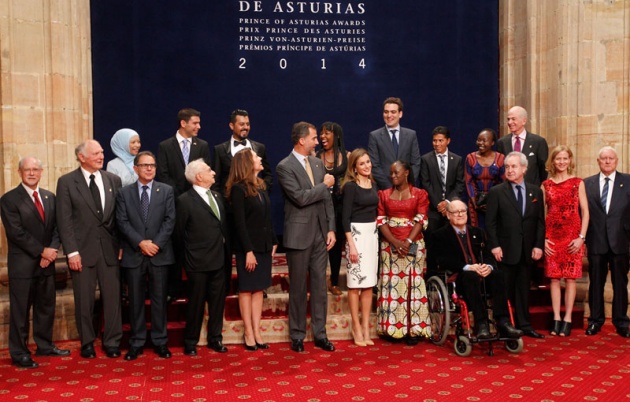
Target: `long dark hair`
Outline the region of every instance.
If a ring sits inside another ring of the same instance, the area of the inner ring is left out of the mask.
[[[334,167],[339,166],[345,163],[347,159],[347,152],[345,148],[343,128],[337,123],[333,122],[324,122],[320,128],[320,134],[324,129],[333,133],[333,143]],[[339,163],[339,154],[343,155],[341,163]],[[323,147],[321,153],[324,153]]]

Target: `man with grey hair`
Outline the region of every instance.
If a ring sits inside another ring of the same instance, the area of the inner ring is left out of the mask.
[[[531,271],[543,254],[545,233],[544,202],[541,188],[524,180],[528,165],[528,160],[524,154],[519,152],[512,152],[506,156],[504,163],[507,181],[491,188],[489,192],[486,216],[486,227],[488,235],[488,245],[501,270],[505,273],[508,295],[515,308],[516,327],[523,331],[524,335],[535,338],[545,337],[533,329],[530,323],[528,297]]]
[[[207,302],[209,315],[207,327],[208,348],[220,353],[226,353],[227,349],[222,342],[223,315],[226,289],[224,269],[225,255],[229,240],[226,210],[222,196],[217,192],[210,190],[215,181],[215,173],[203,159],[197,159],[186,165],[185,176],[192,187],[178,197],[176,205],[176,224],[173,236],[174,248],[183,254],[178,259],[183,262],[188,278],[188,300],[184,338],[184,355],[197,356],[196,346],[199,340],[204,314],[205,303]]]
[[[8,248],[7,260],[9,283],[9,352],[14,365],[24,368],[37,368],[38,364],[32,360],[27,344],[29,333],[29,312],[33,307],[33,338],[37,346],[36,356],[66,356],[70,354],[70,350],[61,350],[52,343],[56,298],[54,275],[57,250],[60,245],[55,216],[55,195],[39,186],[43,170],[41,161],[31,156],[20,159],[18,166],[21,183],[15,188],[7,192],[0,200],[0,211],[7,238]]]
[[[96,358],[93,342],[96,338],[94,323],[95,290],[98,282],[100,292],[100,297],[104,312],[104,328],[102,346],[106,355],[112,359],[121,356],[119,347],[122,336],[119,257],[120,252],[115,215],[116,197],[121,185],[121,179],[116,175],[102,170],[104,157],[102,146],[96,140],[86,140],[75,148],[75,154],[80,164],[79,168],[60,177],[57,184],[56,214],[59,233],[67,259],[72,279],[75,304],[75,317],[81,343],[81,357],[86,358]]]
[[[600,149],[597,160],[600,172],[584,180],[589,209],[590,217],[586,238],[589,264],[589,301],[590,313],[586,335],[596,335],[605,321],[604,306],[604,288],[609,269],[613,288],[612,320],[618,334],[626,338],[630,337],[629,325],[630,321],[627,314],[630,231],[630,176],[617,171],[618,157],[614,148],[608,146]]]
[[[548,156],[548,146],[545,138],[527,131],[525,127],[528,117],[527,112],[522,106],[515,106],[509,109],[507,117],[507,123],[510,134],[499,139],[497,143],[497,150],[505,155],[514,151],[523,153],[526,157],[528,161],[527,173],[525,175],[525,181],[538,186],[547,178],[547,174],[545,166]]]

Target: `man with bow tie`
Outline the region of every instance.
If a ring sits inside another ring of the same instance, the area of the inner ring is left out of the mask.
[[[217,179],[212,189],[224,195],[225,193],[225,188],[229,174],[232,158],[239,151],[244,148],[251,148],[262,160],[263,170],[259,176],[265,181],[268,193],[272,185],[272,171],[266,157],[266,148],[264,144],[252,140],[248,138],[251,126],[250,125],[249,115],[246,110],[236,109],[230,115],[229,127],[232,132],[231,138],[227,141],[215,146],[214,151],[213,165],[212,167],[216,174]]]
[[[545,232],[544,207],[541,188],[525,181],[525,174],[528,168],[528,160],[525,155],[519,152],[512,152],[506,156],[504,163],[507,181],[490,189],[487,199],[486,227],[488,235],[488,245],[501,270],[505,273],[509,298],[514,306],[516,326],[523,331],[524,335],[535,338],[545,337],[533,329],[530,322],[528,296],[531,272],[534,268],[535,264],[543,255]]]
[[[55,212],[55,195],[38,186],[43,171],[41,161],[33,157],[23,157],[18,164],[18,172],[22,181],[18,186],[5,194],[0,201],[0,211],[6,234],[8,246],[7,260],[9,281],[9,312],[10,316],[9,335],[9,352],[14,365],[25,368],[37,368],[38,364],[32,360],[27,344],[29,333],[29,310],[33,307],[33,338],[37,346],[36,356],[67,356],[71,351],[58,349],[52,342],[56,300],[55,281],[54,282],[55,262],[60,242],[57,230]]]
[[[456,282],[458,292],[462,295],[467,304],[469,310],[473,312],[478,339],[486,339],[490,337],[487,309],[482,299],[482,283],[481,278],[485,278],[485,284],[493,298],[493,318],[496,322],[497,329],[502,337],[518,338],[522,335],[522,331],[515,329],[510,323],[504,272],[498,269],[496,262],[486,246],[485,235],[482,229],[467,225],[467,205],[460,200],[452,200],[447,206],[447,217],[450,224],[442,227],[434,232],[434,249],[429,249],[429,253],[435,253],[436,266],[441,270],[446,270],[458,274]]]

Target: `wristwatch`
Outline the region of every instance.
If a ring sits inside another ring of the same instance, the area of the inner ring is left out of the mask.
[[[580,233],[578,236],[580,238],[585,241],[585,236]]]
[[[414,243],[413,242],[410,238],[407,238],[406,241],[410,244]]]

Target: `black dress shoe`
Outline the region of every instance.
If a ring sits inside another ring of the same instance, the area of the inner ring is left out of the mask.
[[[600,331],[601,327],[601,326],[591,323],[593,324],[589,324],[585,332],[585,334],[591,336],[591,335],[595,335]]]
[[[197,355],[197,351],[196,346],[190,346],[186,345],[184,348],[184,354],[188,356],[195,356]]]
[[[304,351],[304,347],[303,340],[299,339],[299,340],[294,339],[293,341],[292,339],[291,349],[296,352],[302,352]]]
[[[247,344],[245,335],[243,335],[244,346],[246,350],[250,351],[254,351],[258,350],[258,345],[256,342],[255,344],[250,346],[250,345]]]
[[[34,361],[32,359],[29,355],[25,355],[19,358],[12,358],[12,363],[16,366],[20,367],[21,368],[36,368],[40,366]]]
[[[616,329],[617,334],[621,336],[626,338],[630,338],[630,329],[627,327],[624,328],[620,327]]]
[[[541,339],[545,337],[545,336],[539,333],[533,329],[528,329],[530,330],[523,330],[523,335],[533,338]]]
[[[488,326],[489,325],[485,322],[479,322],[477,326],[477,338],[480,339],[487,339],[491,337]]]
[[[103,347],[103,350],[108,358],[117,358],[121,356],[121,353],[119,348],[115,347]]]
[[[36,356],[66,356],[70,355],[70,350],[66,350],[60,349],[55,346],[53,348],[47,351],[43,351],[39,349],[36,350]]]
[[[329,338],[321,338],[323,339],[315,340],[315,346],[322,349],[326,351],[334,351],[335,349],[334,345],[327,339]]]
[[[256,347],[257,345],[258,349],[265,349],[263,350],[269,349],[269,345],[266,343],[260,343],[256,342]]]
[[[154,346],[154,351],[159,357],[164,358],[171,358],[172,354],[170,350],[168,349],[167,345],[157,345],[159,346]]]
[[[135,360],[138,356],[143,354],[143,347],[135,347],[131,346],[124,359],[128,361]]]
[[[209,342],[207,346],[211,349],[219,353],[225,353],[228,351],[227,347],[224,346],[221,341],[216,341],[212,342]]]
[[[420,340],[420,337],[418,336],[406,336],[405,339],[405,343],[410,346],[414,346],[418,344]],[[334,351],[334,346],[333,349]],[[367,344],[366,345],[367,347]]]
[[[498,325],[499,335],[504,338],[508,338],[517,339],[524,335],[524,331],[514,328],[509,322],[504,324]],[[527,336],[538,337],[542,337],[542,335],[533,330],[530,331],[537,336],[529,335]]]
[[[81,350],[80,354],[82,358],[95,358],[96,354],[92,343],[91,343],[81,346]]]

